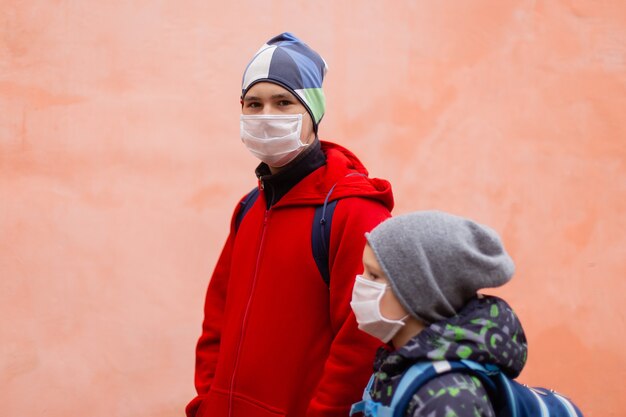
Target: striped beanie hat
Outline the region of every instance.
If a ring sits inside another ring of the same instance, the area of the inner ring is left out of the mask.
[[[271,39],[260,48],[248,65],[243,75],[242,88],[242,98],[245,96],[250,87],[259,82],[272,82],[285,88],[300,100],[311,116],[316,131],[325,111],[325,98],[322,88],[323,79],[328,69],[326,63],[320,55],[299,39],[289,32],[285,32]]]

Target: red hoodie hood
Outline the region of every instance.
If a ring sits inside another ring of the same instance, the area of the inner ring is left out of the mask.
[[[322,149],[326,156],[327,160],[326,164],[311,173],[300,182],[275,205],[276,208],[285,206],[318,204],[323,204],[332,188],[328,201],[349,197],[359,197],[373,199],[381,202],[390,212],[393,208],[394,203],[391,185],[387,180],[376,178],[369,178],[367,170],[360,160],[349,150],[339,145],[330,142],[320,141]]]

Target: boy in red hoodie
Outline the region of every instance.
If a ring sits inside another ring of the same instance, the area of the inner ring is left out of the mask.
[[[361,256],[365,233],[390,216],[394,201],[388,181],[368,177],[368,172],[355,155],[339,145],[318,140],[318,127],[325,110],[322,82],[327,70],[326,63],[316,52],[290,33],[283,33],[265,43],[245,69],[242,86],[241,142],[262,162],[256,168],[259,194],[242,217],[240,203],[234,210],[229,235],[210,281],[206,297],[204,323],[197,347],[195,384],[198,394],[187,407],[187,415],[201,417],[338,417],[347,415],[351,404],[360,398],[362,386],[367,380],[372,359],[380,342],[358,330],[349,305],[353,278],[361,269]],[[338,199],[333,215],[328,251],[329,280],[325,283],[314,258],[311,239],[316,207]]]

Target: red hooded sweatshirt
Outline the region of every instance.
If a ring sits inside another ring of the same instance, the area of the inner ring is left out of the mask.
[[[306,176],[269,208],[262,191],[235,231],[234,225],[237,209],[233,215],[230,233],[216,266],[207,291],[203,327],[196,354],[196,388],[199,394],[187,407],[187,415],[199,417],[343,417],[348,415],[351,404],[359,400],[372,369],[373,358],[380,342],[359,330],[349,305],[355,275],[362,272],[362,254],[365,242],[364,234],[390,216],[393,200],[390,184],[384,180],[367,177],[367,170],[353,153],[335,144],[322,142],[326,163]],[[329,254],[330,284],[324,283],[314,259],[311,244],[311,232],[315,208],[322,204],[334,185],[330,200],[339,199],[332,220]]]

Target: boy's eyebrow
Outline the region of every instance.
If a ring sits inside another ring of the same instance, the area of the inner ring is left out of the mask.
[[[293,98],[293,95],[288,93],[279,93],[271,96],[272,99],[288,98],[289,99]]]
[[[371,263],[367,261],[366,261],[362,263],[365,265],[363,266],[365,266],[371,270],[378,272],[381,272],[381,269],[379,268],[373,267],[375,266]]]

